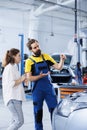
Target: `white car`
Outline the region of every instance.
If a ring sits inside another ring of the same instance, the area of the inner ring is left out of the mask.
[[[87,130],[87,91],[83,91],[85,92],[72,93],[74,94],[68,96],[60,101],[56,108],[55,109],[53,113],[52,122],[52,130]]]
[[[61,70],[57,70],[53,68],[51,68],[51,78],[53,83],[63,84],[68,83],[72,83],[72,80],[75,79],[75,75],[74,72],[70,66],[71,64],[72,59],[72,55],[68,54],[65,54],[67,58],[66,59],[64,63],[63,69]],[[56,53],[55,53],[51,55],[54,60],[58,63],[59,63],[60,59],[60,54]]]

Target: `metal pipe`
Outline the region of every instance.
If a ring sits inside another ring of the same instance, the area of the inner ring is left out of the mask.
[[[74,8],[72,7],[66,6],[71,4],[75,1],[74,0],[70,0],[65,2],[58,3],[50,2],[52,1],[42,0],[34,0],[37,1],[41,2],[44,3],[42,2],[52,5],[54,5],[56,9],[57,8],[59,7],[57,6],[69,9],[74,10]],[[76,10],[79,12],[86,13],[87,15],[87,11],[79,9]],[[79,0],[76,1],[79,2]]]
[[[23,34],[19,34],[19,35],[21,38],[21,75],[24,74],[24,35]]]
[[[75,0],[75,31],[74,42],[77,43],[78,49],[78,55],[77,53],[78,58],[78,62],[80,62],[80,42],[78,41],[77,34],[77,0]]]

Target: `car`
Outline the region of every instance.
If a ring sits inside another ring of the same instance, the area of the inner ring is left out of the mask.
[[[80,92],[74,93],[72,94],[67,96],[61,100],[60,101],[56,107],[53,112],[52,121],[52,130],[87,130],[87,91],[82,91],[84,92]]]
[[[64,65],[62,69],[63,70],[58,70],[53,68],[52,66],[51,71],[51,77],[52,83],[64,84],[68,83],[72,83],[72,80],[75,79],[75,75],[73,69],[71,67],[72,55],[68,54],[65,54],[67,58],[66,59],[64,63]],[[60,54],[56,53],[55,53],[50,56],[53,58],[58,64],[60,60]]]

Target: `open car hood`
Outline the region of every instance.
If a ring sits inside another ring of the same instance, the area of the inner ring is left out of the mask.
[[[66,57],[66,60],[64,62],[64,66],[70,66],[72,58],[72,55],[66,54],[65,53]],[[59,63],[60,59],[60,54],[53,54],[51,55],[54,60],[58,63]]]
[[[53,68],[52,66],[51,69],[51,78],[53,83],[61,83],[59,84],[67,83],[71,83],[72,81],[72,77],[74,77],[74,75],[71,68],[70,67],[71,62],[72,58],[72,55],[66,54],[64,55],[66,55],[66,59],[64,63],[64,65],[62,69],[63,70],[58,70]],[[57,54],[53,54],[51,55],[54,60],[58,63],[60,62],[60,55],[62,54],[55,53]]]

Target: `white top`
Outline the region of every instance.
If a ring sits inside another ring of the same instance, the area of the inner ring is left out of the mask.
[[[4,69],[3,76],[2,74],[2,79],[3,93],[3,97],[5,105],[7,105],[8,102],[12,99],[23,101],[25,100],[25,96],[24,89],[22,83],[16,86],[14,86],[15,84],[15,80],[19,79],[20,78],[20,74],[18,70],[18,66],[16,64],[12,65],[13,64],[8,64]]]

